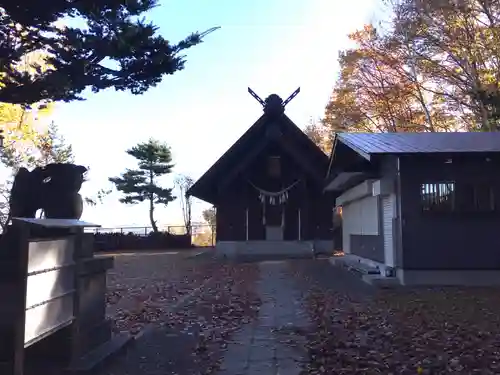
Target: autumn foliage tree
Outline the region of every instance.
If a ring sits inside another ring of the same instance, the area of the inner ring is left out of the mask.
[[[304,133],[324,152],[327,154],[331,151],[332,139],[331,134],[327,126],[324,125],[321,121],[317,121],[311,118],[309,122],[304,129]]]
[[[210,207],[210,208],[203,210],[202,215],[204,220],[211,228],[215,228],[216,224],[216,210],[214,206]]]
[[[325,113],[323,121],[331,131],[400,132],[479,130],[489,131],[497,129],[500,118],[500,3],[482,0],[388,0],[388,4],[392,12],[392,17],[389,22],[378,26],[368,25],[348,36],[356,47],[341,52],[339,57],[340,73]]]
[[[500,68],[500,29],[500,4],[496,1],[474,0],[443,0],[436,2],[426,0],[416,1],[400,0],[391,4],[394,10],[394,38],[401,40],[403,37],[411,41],[414,54],[418,57],[417,62],[423,73],[432,79],[433,85],[431,90],[444,98],[448,111],[459,117],[466,127],[472,130],[497,130],[498,107]]]

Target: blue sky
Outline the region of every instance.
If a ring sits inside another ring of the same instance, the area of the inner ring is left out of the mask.
[[[337,73],[338,51],[348,46],[346,35],[371,20],[377,6],[376,0],[271,0],[195,0],[189,1],[165,0],[147,16],[160,28],[160,33],[172,41],[178,41],[193,31],[203,31],[217,25],[223,27],[207,37],[205,43],[188,51],[185,70],[166,77],[160,85],[139,96],[112,90],[87,95],[88,101],[57,104],[52,118],[58,125],[66,140],[73,145],[78,163],[91,167],[90,179],[82,189],[82,194],[91,195],[103,187],[110,187],[106,178],[119,175],[126,168],[135,167],[134,160],[125,154],[126,149],[151,137],[167,142],[171,146],[175,164],[174,174],[165,180],[165,186],[172,185],[175,174],[187,174],[197,180],[217,159],[261,115],[262,107],[246,92],[249,86],[263,98],[274,92],[285,98],[300,86],[302,92],[287,106],[287,113],[299,127],[304,127],[310,117],[320,117],[329,98]],[[83,219],[105,226],[148,226],[147,205],[125,205],[118,202],[119,193],[114,192],[98,207],[86,207]],[[158,207],[156,217],[159,225],[182,223],[180,201],[174,201],[167,207]],[[200,201],[194,201],[194,220],[201,220],[201,211],[209,206]]]

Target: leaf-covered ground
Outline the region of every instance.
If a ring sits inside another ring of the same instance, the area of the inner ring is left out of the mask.
[[[129,349],[126,356],[115,358],[100,374],[140,375],[163,374],[211,374],[217,371],[225,348],[233,333],[257,317],[260,301],[253,288],[258,272],[254,264],[240,265],[216,263],[206,259],[189,259],[183,253],[127,256],[117,256],[115,262],[115,267],[108,280],[108,315],[115,323],[116,331],[128,331],[133,334],[145,331],[144,336],[139,339],[133,348]]]
[[[107,313],[114,324],[115,331],[127,332],[138,334],[146,327],[152,324],[163,325],[165,320],[160,318],[180,305],[187,299],[192,297],[194,292],[212,277],[215,265],[210,262],[200,262],[194,259],[190,260],[191,253],[155,253],[138,254],[124,253],[115,255],[115,267],[108,272]]]
[[[305,342],[305,358],[302,362],[303,374],[410,374],[500,374],[500,292],[494,288],[435,288],[376,290],[361,282],[358,277],[346,271],[335,268],[323,260],[305,260],[288,262],[289,276],[303,297],[301,303],[309,316],[310,328],[291,334],[305,338],[296,342]],[[248,323],[258,321],[260,298],[256,282],[260,278],[258,263],[239,264],[219,263],[205,259],[190,259],[182,254],[157,254],[134,256],[119,256],[109,277],[108,312],[114,321],[116,330],[136,333],[149,326],[148,332],[123,356],[117,358],[98,375],[119,375],[216,374],[227,347],[236,333]]]
[[[500,374],[500,290],[496,288],[424,288],[381,290],[373,290],[363,284],[354,276],[338,269],[333,269],[325,262],[321,264],[293,263],[292,274],[302,286],[304,294],[304,305],[308,311],[313,323],[308,339],[307,349],[309,356],[306,373],[313,374]]]

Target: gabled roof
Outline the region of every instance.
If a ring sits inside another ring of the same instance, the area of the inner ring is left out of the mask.
[[[211,202],[211,197],[207,196],[206,189],[217,183],[218,179],[228,173],[238,162],[237,158],[238,154],[246,154],[247,147],[253,146],[264,139],[268,125],[275,124],[279,124],[282,129],[286,129],[287,133],[295,139],[303,151],[314,158],[313,162],[313,166],[323,170],[323,176],[328,164],[328,156],[299,128],[295,125],[289,117],[284,114],[278,116],[271,114],[265,113],[218,159],[205,173],[204,173],[188,191],[187,194]]]
[[[420,133],[336,133],[334,140],[326,179],[328,185],[341,171],[342,167],[338,168],[338,161],[343,162],[346,155],[339,157],[339,143],[353,151],[367,162],[371,161],[371,157],[375,155],[406,154],[422,154],[443,153],[447,154],[466,153],[485,153],[500,152],[500,132],[424,132]]]
[[[337,133],[335,142],[339,141],[365,157],[374,154],[429,153],[459,153],[500,152],[500,132],[428,132],[424,133]]]

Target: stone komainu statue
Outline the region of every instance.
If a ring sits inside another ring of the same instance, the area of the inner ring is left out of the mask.
[[[34,218],[38,209],[43,209],[46,218],[80,219],[83,211],[83,201],[79,191],[84,180],[84,173],[88,170],[85,167],[67,163],[53,163],[43,167],[38,167],[30,172],[25,168],[21,168],[15,176],[11,191],[10,202],[11,217],[21,217]]]

